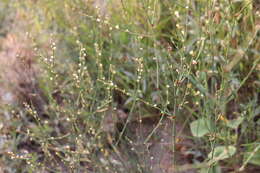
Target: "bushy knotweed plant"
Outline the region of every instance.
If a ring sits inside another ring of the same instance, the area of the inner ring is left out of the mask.
[[[149,142],[156,141],[156,134],[167,118],[171,123],[171,143],[167,146],[174,156],[179,135],[185,135],[175,129],[179,124],[190,132],[193,145],[186,153],[202,153],[202,160],[193,159],[192,167],[204,171],[219,172],[227,167],[242,171],[250,164],[259,165],[259,108],[259,12],[251,1],[172,1],[168,0],[134,1],[109,1],[102,8],[98,2],[81,0],[75,1],[66,0],[60,1],[43,0],[39,1],[28,0],[20,1],[11,1],[14,10],[21,14],[28,23],[27,30],[34,42],[36,57],[41,68],[38,78],[39,85],[46,101],[44,105],[45,113],[40,116],[30,99],[19,108],[11,108],[12,124],[3,132],[10,137],[8,141],[12,144],[4,155],[4,163],[12,170],[24,171],[83,172],[143,172],[155,171],[152,164],[141,159],[141,150],[135,150],[136,144],[131,133],[131,124],[138,122],[141,127],[146,118],[155,119],[151,125],[154,129],[141,141],[148,149]],[[178,158],[173,157],[172,164],[178,164]],[[177,165],[174,170],[187,168]],[[148,154],[149,159],[155,159]],[[174,171],[170,167],[167,171]],[[25,166],[22,170],[21,165]]]

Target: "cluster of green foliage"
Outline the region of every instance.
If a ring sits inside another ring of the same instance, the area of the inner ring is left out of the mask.
[[[28,172],[47,170],[54,172],[63,172],[69,169],[77,173],[89,167],[89,172],[123,172],[130,171],[126,163],[114,163],[109,161],[109,154],[116,153],[119,142],[132,146],[128,141],[127,125],[135,116],[164,115],[172,120],[174,139],[177,134],[174,127],[180,122],[191,131],[194,149],[202,152],[206,155],[203,164],[208,165],[208,169],[202,168],[200,172],[222,172],[219,164],[231,167],[238,165],[241,172],[249,164],[259,165],[260,161],[260,106],[260,68],[259,11],[253,8],[252,1],[245,0],[231,1],[221,0],[217,1],[211,0],[190,1],[152,0],[111,1],[98,5],[98,1],[72,0],[10,0],[7,4],[13,10],[23,14],[24,20],[28,22],[28,30],[35,43],[35,48],[42,71],[38,80],[47,102],[45,117],[39,116],[29,102],[22,108],[11,108],[13,118],[7,133],[10,138],[12,151],[2,157],[11,171]],[[112,133],[112,142],[110,132],[104,131],[103,124],[106,114],[112,110],[120,109],[127,110],[128,118],[121,131],[116,134]],[[138,163],[135,152],[132,158],[131,167],[133,172],[149,172],[149,168]],[[32,146],[39,149],[29,149],[30,153],[22,153],[19,147],[23,141],[27,141],[25,145]],[[5,16],[0,12],[0,20]]]

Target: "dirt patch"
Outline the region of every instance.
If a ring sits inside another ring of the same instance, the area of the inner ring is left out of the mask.
[[[114,155],[112,160],[116,160],[118,162],[123,162],[128,164],[124,165],[130,170],[135,170],[138,166],[143,172],[160,173],[172,173],[176,172],[183,173],[194,173],[197,171],[192,168],[186,169],[183,171],[177,171],[176,166],[181,167],[188,164],[192,164],[196,157],[192,150],[193,142],[186,137],[190,135],[188,131],[184,131],[180,124],[173,124],[173,120],[166,117],[157,116],[153,116],[139,120],[134,118],[128,124],[125,129],[124,135],[118,143],[115,130],[118,130],[118,136],[120,136],[125,125],[126,120],[122,120],[128,116],[125,112],[122,117],[122,110],[113,112],[110,108],[105,119],[114,120],[114,121],[103,121],[104,130],[111,135],[109,138],[116,141],[110,142],[114,147],[117,146],[115,151],[120,155],[120,159]],[[174,130],[176,131],[176,138],[173,137]],[[134,117],[140,117],[139,115]]]
[[[40,114],[44,114],[44,109],[45,101],[43,100],[41,92],[38,85],[37,78],[37,73],[39,73],[39,69],[36,64],[35,55],[32,46],[32,44],[28,38],[28,37],[10,33],[2,40],[2,50],[0,53],[0,76],[1,80],[0,95],[0,103],[5,104],[9,104],[14,105],[21,104],[24,102],[31,104],[36,110]]]

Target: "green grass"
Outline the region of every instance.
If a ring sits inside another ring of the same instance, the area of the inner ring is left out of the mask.
[[[37,79],[46,101],[45,110],[46,116],[41,116],[30,101],[24,106],[3,106],[2,115],[9,111],[12,118],[2,129],[1,135],[9,137],[1,152],[1,160],[9,172],[39,172],[45,170],[51,172],[124,172],[150,172],[149,166],[142,163],[141,152],[128,150],[135,145],[128,141],[133,137],[130,127],[136,121],[147,117],[158,118],[160,123],[167,118],[171,119],[172,137],[171,151],[176,149],[177,137],[181,132],[185,136],[192,132],[188,137],[194,145],[189,149],[201,152],[205,161],[191,164],[202,172],[224,172],[231,168],[242,171],[251,165],[258,167],[260,139],[259,118],[260,59],[259,50],[259,26],[260,16],[251,1],[215,1],[211,0],[193,1],[149,0],[109,1],[105,10],[99,13],[90,2],[79,0],[73,2],[69,0],[55,1],[10,0],[5,4],[15,13],[20,14],[27,25],[24,26],[31,36],[41,71]],[[108,122],[107,118],[118,110],[127,111],[127,120],[121,120],[116,116]],[[160,125],[157,120],[154,128],[144,140],[145,144],[156,139],[156,132]],[[179,124],[186,130],[180,132],[175,129]],[[0,20],[7,18],[3,10],[0,14]],[[116,163],[110,160],[114,157],[119,158]],[[122,125],[118,131],[115,123]],[[1,28],[9,27],[0,24]],[[7,120],[2,116],[3,122]]]

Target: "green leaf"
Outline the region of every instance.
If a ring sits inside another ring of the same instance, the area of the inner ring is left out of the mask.
[[[239,117],[236,119],[230,120],[227,122],[227,126],[233,129],[237,129],[239,125],[243,122],[244,118],[245,117]]]
[[[236,148],[235,147],[230,145],[231,146],[219,146],[215,148],[208,154],[208,158],[212,160],[210,161],[216,162],[220,160],[223,160],[228,158],[234,155],[236,151]]]
[[[218,164],[216,165],[215,165],[209,168],[202,168],[200,171],[200,173],[222,173],[221,168]]]
[[[201,137],[210,132],[213,127],[213,123],[209,120],[205,118],[201,118],[201,119],[196,120],[191,123],[190,125],[191,131],[193,136],[197,137]]]
[[[259,144],[256,146],[254,145],[250,147],[248,147],[247,152],[244,156],[245,163],[249,163],[254,164],[260,166],[260,144]]]
[[[193,85],[196,86],[196,87],[201,93],[206,94],[207,94],[208,91],[207,90],[201,83],[200,81],[197,81],[196,77],[195,77],[191,75],[188,75],[186,76]],[[200,78],[204,78],[205,77],[205,73],[201,73],[202,77]]]

